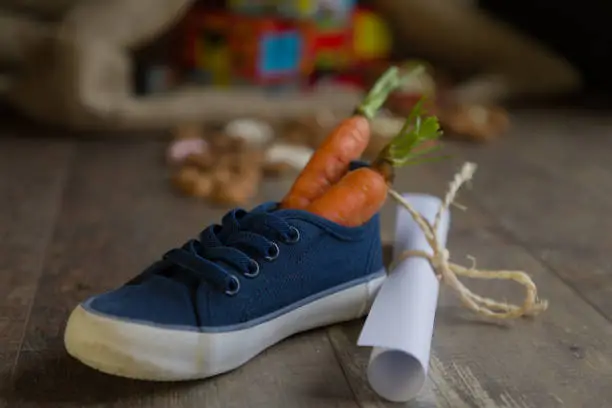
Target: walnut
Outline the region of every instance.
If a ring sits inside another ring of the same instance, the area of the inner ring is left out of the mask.
[[[211,193],[213,188],[213,181],[210,176],[194,166],[185,166],[178,171],[174,176],[172,180],[174,185],[183,193],[192,196],[204,198],[208,197]]]
[[[233,206],[245,204],[256,195],[260,184],[261,177],[259,172],[253,172],[246,174],[241,174],[221,171],[222,176],[215,179],[215,184],[214,189],[211,195],[211,199],[216,203],[220,204]]]
[[[186,165],[195,167],[201,170],[209,170],[214,164],[214,157],[210,151],[206,151],[199,154],[191,154],[185,158],[184,163]]]
[[[262,164],[264,157],[263,151],[256,149],[245,149],[219,154],[216,158],[216,162],[212,172],[214,187],[211,195],[211,199],[218,204],[231,205],[243,205],[256,195],[262,178]]]
[[[227,153],[222,155],[217,158],[215,165],[214,172],[227,173],[233,175],[241,173],[245,171],[245,169],[248,165],[242,158],[238,151],[233,153]]]
[[[181,139],[182,147],[187,152],[180,162],[180,166],[172,178],[173,184],[182,192],[189,195],[199,197],[206,197],[214,202],[226,205],[242,205],[256,195],[263,175],[263,162],[265,158],[265,152],[263,147],[253,143],[247,138],[243,138],[238,135],[233,137],[223,133],[214,133],[206,136],[206,140],[200,139],[204,144],[206,150],[185,149],[193,146],[184,144],[196,139]]]
[[[222,187],[229,184],[233,181],[233,173],[230,168],[217,166],[213,171],[212,176],[215,185],[215,189]]]
[[[237,150],[241,150],[245,148],[247,144],[245,140],[240,138],[230,136],[224,133],[215,133],[215,134],[208,136],[207,139],[212,151],[216,154],[221,154]]]
[[[213,190],[214,185],[212,179],[209,175],[205,174],[201,174],[200,177],[194,186],[193,193],[194,196],[202,198],[209,198]]]
[[[252,149],[250,150],[246,150],[239,153],[239,158],[243,164],[250,168],[257,168],[261,166],[265,158],[265,151],[258,149]]]
[[[217,204],[228,206],[241,206],[246,204],[252,197],[252,192],[246,189],[242,186],[234,185],[230,184],[230,185],[223,187],[225,188],[216,189],[211,196],[212,201]]]

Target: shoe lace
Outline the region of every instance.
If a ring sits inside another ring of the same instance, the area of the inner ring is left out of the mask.
[[[163,262],[178,268],[188,273],[198,276],[229,295],[235,295],[240,289],[240,281],[234,272],[238,273],[247,278],[253,278],[259,275],[260,269],[260,260],[271,261],[277,258],[280,252],[277,242],[294,243],[299,240],[299,231],[283,219],[271,212],[248,212],[242,209],[236,209],[227,213],[222,219],[221,224],[213,224],[202,231],[197,238],[190,240],[180,247],[168,251],[163,257]]]

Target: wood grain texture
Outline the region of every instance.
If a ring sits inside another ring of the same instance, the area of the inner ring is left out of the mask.
[[[480,150],[458,145],[451,147],[458,160],[466,158],[481,164],[475,178],[473,190],[484,210],[497,217],[502,228],[531,253],[555,271],[561,278],[610,319],[612,319],[612,264],[606,254],[612,247],[612,217],[609,212],[612,207],[612,161],[609,156],[612,149],[612,120],[598,115],[562,115],[547,111],[517,113],[512,132],[499,142]]]
[[[11,379],[13,372],[14,365],[18,351],[14,351],[10,352],[6,351],[0,351],[0,408],[10,408],[9,402],[8,395],[11,391]]]
[[[60,205],[64,182],[72,153],[72,143],[64,141],[21,140],[11,135],[4,134],[0,139],[0,350],[7,352],[19,350],[23,334],[24,326],[28,318],[43,265],[48,242],[53,230]]]
[[[313,408],[317,407],[356,408],[352,393],[338,364],[333,351],[323,330],[294,337],[283,342],[263,353],[244,366],[228,374],[205,381],[178,383],[160,383],[133,381],[109,376],[94,371],[72,359],[60,348],[23,352],[13,379],[12,389],[7,394],[10,407],[20,408],[39,407],[104,407],[123,408],[132,407],[165,408],[181,407],[232,408],[250,407],[254,408],[285,407]]]

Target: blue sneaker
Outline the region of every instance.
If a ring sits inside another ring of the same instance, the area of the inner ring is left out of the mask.
[[[171,250],[137,277],[116,290],[90,298],[76,308],[70,316],[65,333],[65,343],[68,353],[85,364],[106,373],[143,380],[172,381],[205,378],[235,369],[276,343],[299,332],[361,317],[368,312],[375,296],[385,278],[378,214],[362,227],[346,228],[304,211],[276,209],[277,203],[266,203],[248,212],[240,209],[232,210],[223,217],[221,225],[212,225],[201,232],[198,240],[190,240],[183,247]]]

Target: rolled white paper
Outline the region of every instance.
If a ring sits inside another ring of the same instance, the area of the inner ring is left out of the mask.
[[[358,345],[373,347],[367,371],[368,380],[373,390],[382,397],[392,402],[406,402],[417,396],[426,382],[439,288],[439,282],[427,259],[412,257],[400,262],[389,275],[376,297],[358,340]],[[403,206],[398,205],[396,225],[396,237],[394,245],[394,258],[398,258],[404,250],[420,250],[432,253],[423,233]],[[420,194],[406,194],[402,196],[431,224],[442,202],[438,197]],[[447,210],[443,215],[436,234],[441,245],[445,245],[450,223],[450,216]]]

